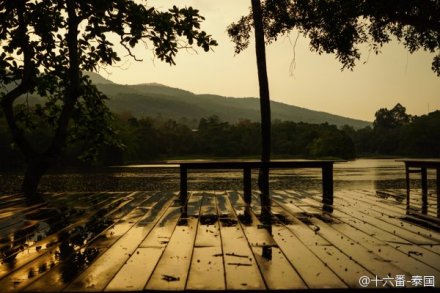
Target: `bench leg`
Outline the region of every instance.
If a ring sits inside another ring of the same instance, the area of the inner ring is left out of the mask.
[[[410,212],[410,176],[409,167],[407,166],[405,166],[406,180],[406,211],[408,215]]]
[[[436,171],[436,185],[437,203],[437,218],[439,218],[440,220],[440,168],[437,168]]]
[[[333,210],[333,166],[334,165],[330,164],[325,166],[322,169],[323,191],[323,210],[327,212],[332,212]]]
[[[251,204],[251,169],[249,168],[244,168],[243,172],[243,176],[244,200],[247,206]]]
[[[186,207],[187,203],[188,192],[187,191],[187,168],[185,167],[181,167],[180,170],[180,196],[179,198],[181,205]]]
[[[428,190],[427,173],[427,169],[424,167],[422,167],[421,170],[422,189],[422,212],[423,214],[427,214],[428,204]]]

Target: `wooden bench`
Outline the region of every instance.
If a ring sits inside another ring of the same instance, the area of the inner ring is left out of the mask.
[[[436,169],[436,181],[437,203],[437,218],[440,219],[440,159],[405,159],[401,160],[396,160],[405,164],[406,184],[407,213],[411,213],[410,200],[410,173],[421,173],[422,203],[422,211],[421,215],[426,217],[428,209],[428,186],[427,169]]]
[[[268,164],[268,168],[273,169],[287,169],[310,168],[317,168],[322,170],[322,185],[323,199],[322,201],[327,211],[332,211],[333,199],[333,163],[342,161],[328,160],[273,160],[268,163],[264,163],[260,161],[241,160],[239,161],[172,161],[171,164],[178,164],[180,167],[180,200],[186,207],[188,195],[188,182],[187,178],[188,170],[193,169],[239,169],[243,170],[243,189],[245,202],[250,205],[251,199],[251,194],[252,190],[251,185],[251,170],[261,168],[264,164]]]

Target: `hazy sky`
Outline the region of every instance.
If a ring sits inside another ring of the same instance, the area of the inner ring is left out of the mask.
[[[380,108],[392,108],[398,101],[407,108],[407,112],[414,115],[420,115],[440,108],[440,79],[431,70],[432,54],[420,52],[411,55],[401,44],[394,42],[386,45],[380,55],[369,54],[366,49],[353,71],[345,70],[341,72],[341,64],[336,60],[334,55],[319,55],[309,50],[308,40],[301,36],[294,50],[292,43],[297,38],[294,31],[290,36],[282,37],[275,43],[267,47],[267,57],[271,99],[277,101],[310,109],[323,111],[348,117],[373,121],[375,112]],[[202,27],[218,41],[219,45],[213,51],[206,53],[201,50],[179,52],[176,60],[177,66],[171,66],[153,58],[152,52],[141,48],[137,50],[137,56],[143,58],[143,62],[132,61],[128,58],[117,67],[112,67],[100,72],[104,77],[121,84],[133,84],[154,82],[191,91],[198,94],[207,93],[233,97],[258,97],[258,82],[254,47],[250,46],[247,50],[235,56],[233,46],[226,33],[227,26],[249,11],[250,0],[224,0],[220,1],[194,0],[171,1],[165,0],[150,0],[148,4],[165,10],[174,4],[181,7],[190,6],[197,8],[206,19]],[[295,53],[296,67],[291,71],[291,65]]]

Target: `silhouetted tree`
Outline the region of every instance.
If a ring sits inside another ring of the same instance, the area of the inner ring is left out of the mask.
[[[252,8],[252,13],[254,25],[256,54],[260,97],[261,128],[262,140],[261,160],[263,164],[260,170],[259,179],[259,188],[261,192],[262,207],[267,209],[270,205],[269,188],[269,168],[267,164],[270,162],[271,144],[271,121],[270,100],[269,87],[267,73],[265,48],[264,31],[263,18],[260,0],[251,0]]]
[[[368,43],[372,51],[378,54],[382,45],[389,42],[393,36],[403,43],[406,48],[412,53],[420,49],[438,53],[432,63],[432,68],[440,77],[440,0],[391,0],[387,1],[377,0],[268,0],[264,1],[252,1],[252,12],[248,15],[244,16],[228,27],[228,33],[234,42],[236,54],[248,47],[250,39],[251,27],[254,26],[256,39],[265,40],[267,44],[272,42],[282,35],[290,32],[295,29],[310,39],[310,49],[320,53],[334,53],[344,68],[352,69],[355,65],[355,61],[360,59],[359,44]],[[255,7],[261,8],[262,20],[255,11]],[[262,48],[256,40],[256,46]],[[263,134],[263,145],[266,138]],[[271,117],[266,115],[266,120]],[[265,38],[261,37],[264,32]]]
[[[400,132],[401,127],[409,123],[411,118],[410,115],[406,114],[406,108],[399,103],[390,110],[383,108],[379,109],[375,114],[375,120],[373,124],[374,126],[372,139],[375,150],[376,153],[385,154],[389,155],[396,154],[399,148]]]
[[[98,143],[117,144],[112,135],[113,131],[108,124],[111,116],[104,102],[105,98],[82,72],[87,71],[96,71],[99,65],[111,65],[120,60],[112,42],[107,38],[110,33],[120,37],[120,43],[131,57],[136,58],[130,50],[140,42],[151,43],[156,57],[170,64],[174,64],[174,57],[181,46],[196,44],[207,51],[217,43],[205,32],[200,30],[200,22],[204,19],[192,8],[179,9],[175,6],[167,12],[160,12],[152,8],[147,8],[130,0],[102,1],[69,0],[61,1],[49,0],[43,1],[13,0],[0,2],[0,85],[2,89],[0,94],[1,104],[14,142],[23,154],[27,167],[22,188],[25,194],[31,197],[36,194],[39,180],[59,153],[67,140],[86,140],[90,142],[87,156],[96,156]],[[52,139],[41,150],[37,149],[28,134],[36,129],[41,121],[49,128]],[[36,94],[46,98],[45,103],[32,108],[14,109],[14,104],[20,96]],[[40,120],[34,124],[36,116]]]
[[[432,62],[432,70],[440,76],[440,2],[436,0],[288,0],[267,0],[262,3],[266,42],[272,42],[282,35],[290,32],[295,29],[310,39],[310,48],[320,54],[325,53],[334,53],[339,61],[343,64],[343,68],[353,68],[356,62],[360,57],[359,45],[367,43],[372,51],[378,55],[382,46],[391,41],[393,36],[412,53],[420,49],[437,53]],[[252,15],[249,14],[230,26],[228,31],[235,43],[238,52],[248,47],[250,36],[250,28],[252,24]]]
[[[375,120],[373,124],[375,128],[387,128],[389,129],[399,127],[409,123],[411,118],[411,116],[406,113],[406,108],[399,103],[390,110],[383,108],[379,109],[375,114]]]
[[[438,110],[419,117],[414,117],[410,123],[406,124],[400,129],[399,144],[399,152],[402,154],[407,156],[428,157],[440,158],[440,111]]]

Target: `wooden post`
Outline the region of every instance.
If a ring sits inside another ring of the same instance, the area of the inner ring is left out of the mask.
[[[333,163],[330,162],[325,164],[322,167],[322,178],[323,184],[322,182],[323,190],[323,207],[324,211],[331,212],[333,211]]]
[[[244,199],[246,205],[250,205],[251,203],[251,170],[249,167],[245,167],[243,170],[243,181]]]
[[[405,166],[406,180],[406,202],[407,200],[406,207],[406,213],[409,214],[410,212],[410,175],[409,168],[407,164],[407,162],[405,162]]]
[[[425,167],[421,167],[421,171],[422,189],[422,212],[423,214],[427,214],[428,206],[428,191],[427,172],[427,168]]]
[[[440,220],[440,168],[439,166],[436,170],[436,184],[437,202],[437,218],[439,218]]]
[[[188,198],[187,189],[187,167],[182,164],[180,166],[180,203],[185,206],[187,205],[187,196]]]

